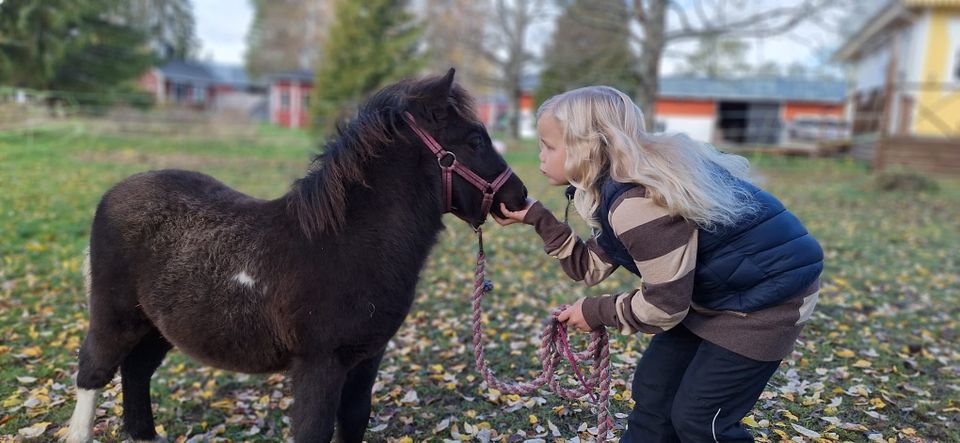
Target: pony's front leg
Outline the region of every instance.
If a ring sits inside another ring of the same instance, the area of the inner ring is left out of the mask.
[[[337,414],[337,443],[361,443],[370,418],[372,390],[384,351],[380,351],[377,355],[359,363],[348,372],[341,396],[340,404]]]
[[[294,400],[292,414],[294,438],[297,443],[314,442],[328,443],[332,440],[337,410],[347,371],[334,354],[312,356],[308,358],[301,357],[294,360],[292,368]]]

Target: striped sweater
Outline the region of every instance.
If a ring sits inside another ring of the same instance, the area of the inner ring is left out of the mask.
[[[779,305],[749,313],[709,310],[692,303],[697,252],[698,230],[696,224],[678,216],[673,216],[647,196],[641,186],[625,192],[612,206],[608,216],[610,225],[633,259],[643,278],[639,288],[617,294],[585,298],[582,307],[585,320],[591,328],[606,326],[615,328],[626,335],[639,332],[654,334],[665,331],[681,323],[703,339],[755,360],[768,361],[780,360],[790,353],[804,323],[809,319],[817,300],[818,282]],[[565,274],[592,287],[611,274],[618,267],[598,244],[595,237],[582,242],[569,226],[558,221],[539,201],[531,207],[523,221],[534,226],[544,242],[546,254],[558,258]]]

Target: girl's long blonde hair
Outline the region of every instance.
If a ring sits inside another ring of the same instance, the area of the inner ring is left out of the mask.
[[[547,114],[558,120],[562,129],[566,151],[565,176],[577,189],[573,202],[578,213],[593,227],[600,227],[595,214],[599,205],[601,187],[608,177],[623,183],[634,183],[644,186],[651,197],[671,214],[681,216],[696,223],[702,229],[711,230],[730,225],[756,212],[756,205],[746,189],[736,185],[736,179],[748,180],[749,166],[747,159],[737,155],[721,153],[710,144],[696,141],[684,134],[645,132],[643,112],[626,94],[608,86],[594,86],[572,90],[548,99],[539,107],[537,118]]]

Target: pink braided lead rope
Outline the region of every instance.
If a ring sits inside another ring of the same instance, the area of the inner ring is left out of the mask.
[[[481,302],[484,295],[492,290],[492,284],[485,279],[485,266],[486,258],[483,246],[482,230],[478,228],[479,250],[475,274],[475,287],[472,299],[474,356],[477,368],[490,387],[507,394],[528,395],[546,384],[559,396],[568,399],[578,399],[588,394],[596,407],[598,416],[598,440],[605,441],[608,433],[613,427],[613,421],[609,412],[610,374],[609,369],[609,343],[606,330],[602,328],[592,332],[592,341],[585,352],[577,353],[572,351],[569,344],[566,325],[558,321],[557,316],[567,306],[562,306],[553,312],[542,334],[538,355],[542,365],[542,371],[534,380],[527,382],[508,383],[497,379],[485,358],[483,327],[481,317]],[[574,374],[580,385],[574,388],[568,388],[561,386],[555,374],[556,369],[565,357],[570,363]],[[585,379],[579,364],[588,359],[593,359],[592,370]],[[599,388],[599,397],[594,391],[594,386]]]

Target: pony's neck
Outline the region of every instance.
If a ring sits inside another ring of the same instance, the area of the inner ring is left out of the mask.
[[[427,149],[416,141],[404,142],[402,137],[391,137],[393,142],[384,141],[382,146],[367,145],[363,154],[340,147],[334,147],[334,154],[320,160],[313,171],[298,181],[286,198],[291,215],[306,237],[320,249],[329,243],[358,242],[368,247],[376,247],[380,244],[416,245],[415,249],[403,251],[426,255],[442,225],[439,190],[439,170],[432,171]]]
[[[422,154],[414,150],[424,150],[426,154],[426,148],[416,143],[412,146],[384,146],[383,155],[370,160],[368,167],[364,171],[364,181],[366,185],[354,185],[348,192],[346,202],[347,214],[358,214],[357,220],[347,219],[347,225],[359,224],[369,226],[379,226],[378,230],[386,230],[397,234],[416,235],[436,234],[442,228],[439,196],[437,191],[439,187],[439,174],[430,174],[421,163]],[[413,156],[390,155],[398,150],[412,151],[418,154]]]

